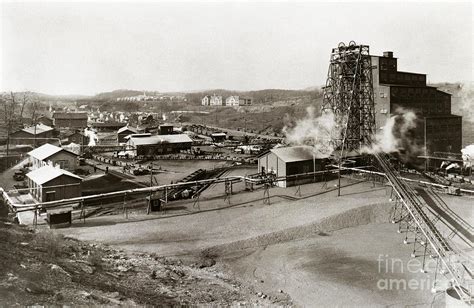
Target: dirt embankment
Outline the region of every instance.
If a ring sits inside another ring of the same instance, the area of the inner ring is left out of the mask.
[[[334,215],[309,223],[275,232],[264,234],[251,238],[237,241],[230,243],[219,245],[206,249],[203,254],[207,256],[222,256],[229,252],[250,248],[270,245],[323,234],[341,229],[374,223],[388,222],[392,205],[384,202],[379,204],[373,204],[351,209],[339,214]]]
[[[194,304],[235,305],[242,302],[251,303],[259,300],[247,289],[214,269],[214,261],[208,258],[199,260],[187,266],[178,260],[159,257],[153,254],[130,254],[101,245],[90,244],[58,235],[46,230],[37,231],[13,224],[5,218],[0,218],[0,258],[2,262],[0,269],[0,306],[25,305],[128,305],[185,305]]]

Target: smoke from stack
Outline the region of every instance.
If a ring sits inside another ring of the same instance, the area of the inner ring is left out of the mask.
[[[461,150],[463,162],[463,166],[466,168],[468,168],[472,167],[472,163],[474,160],[474,144],[471,144],[462,149]]]
[[[96,146],[98,139],[96,132],[91,128],[86,127],[84,131],[84,135],[88,137],[89,139],[88,147],[89,146]]]
[[[286,126],[282,129],[285,135],[287,143],[294,145],[308,145],[313,147],[313,153],[328,156],[334,151],[334,147],[332,141],[337,136],[339,136],[341,131],[336,122],[334,114],[331,112],[325,112],[320,116],[315,116],[315,109],[312,107],[307,108],[307,113],[306,117],[298,121],[292,126]]]
[[[398,108],[393,116],[388,119],[385,125],[381,130],[377,132],[370,147],[365,147],[361,149],[361,152],[370,154],[379,153],[398,153],[403,162],[408,162],[413,158],[421,154],[424,150],[422,146],[418,145],[414,136],[413,131],[416,127],[417,123],[417,118],[415,112],[399,108]]]

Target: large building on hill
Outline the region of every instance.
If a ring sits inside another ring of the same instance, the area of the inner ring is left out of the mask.
[[[426,74],[399,71],[397,58],[393,57],[393,52],[384,52],[382,56],[371,56],[373,71],[373,82],[376,123],[377,129],[381,129],[392,115],[401,113],[405,110],[412,110],[417,116],[417,127],[414,135],[418,144],[426,148],[426,154],[437,152],[460,152],[462,142],[462,117],[451,114],[451,95],[426,84]]]

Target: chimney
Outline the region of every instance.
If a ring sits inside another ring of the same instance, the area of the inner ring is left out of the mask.
[[[383,57],[389,58],[393,58],[393,52],[391,51],[386,51],[384,52],[383,53]]]

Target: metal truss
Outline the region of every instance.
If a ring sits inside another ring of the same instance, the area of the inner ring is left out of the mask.
[[[347,47],[344,43],[339,43],[338,47],[332,50],[327,80],[324,89],[322,112],[331,112],[334,114],[337,127],[337,135],[332,136],[333,145],[336,150],[345,151],[360,150],[361,146],[366,145],[370,137],[374,134],[375,128],[375,122],[374,99],[372,79],[372,69],[371,58],[369,52],[369,46],[365,45],[358,45],[352,40]]]

